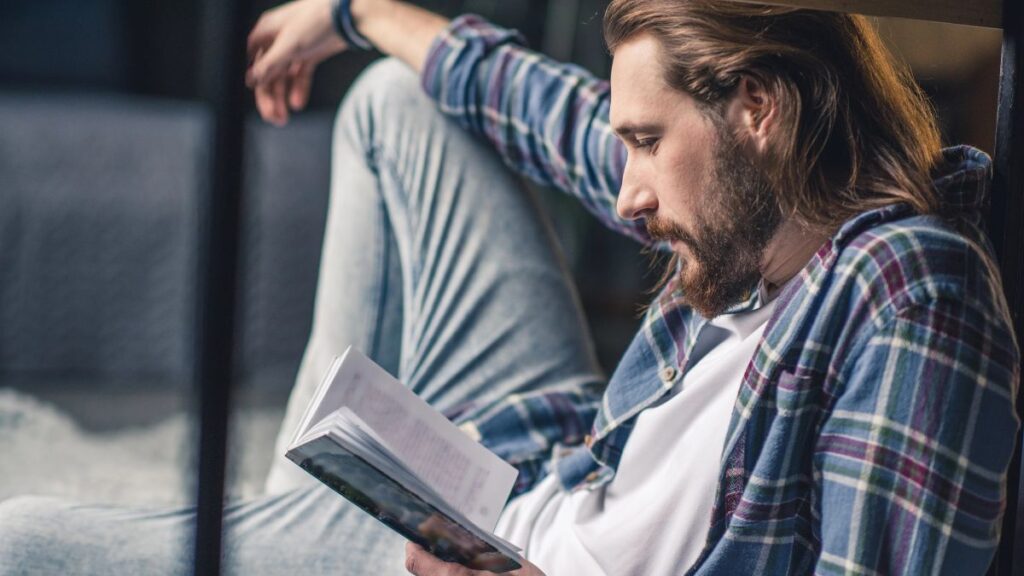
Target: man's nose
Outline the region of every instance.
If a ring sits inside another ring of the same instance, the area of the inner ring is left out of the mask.
[[[644,217],[649,214],[656,212],[658,205],[657,197],[652,188],[631,175],[627,168],[617,200],[616,207],[617,212],[620,217],[627,220],[634,220]]]

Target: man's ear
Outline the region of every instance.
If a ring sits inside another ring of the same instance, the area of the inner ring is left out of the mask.
[[[728,120],[735,130],[740,140],[750,146],[754,152],[760,155],[764,154],[768,148],[769,136],[778,120],[778,107],[773,95],[769,93],[763,82],[749,75],[742,75],[727,110]]]

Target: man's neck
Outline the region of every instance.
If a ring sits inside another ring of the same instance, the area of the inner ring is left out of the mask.
[[[767,290],[770,296],[774,297],[779,288],[785,284],[807,265],[812,257],[827,239],[824,235],[816,234],[797,224],[791,219],[787,219],[779,227],[765,251],[761,266],[761,272]]]

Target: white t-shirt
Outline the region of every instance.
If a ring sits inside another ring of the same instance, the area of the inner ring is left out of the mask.
[[[550,576],[595,575],[662,575],[682,573],[695,562],[705,544],[728,425],[741,380],[775,305],[771,303],[757,310],[715,318],[699,334],[688,372],[660,403],[641,412],[628,441],[613,480],[600,488],[569,493],[561,489],[555,473],[541,481],[534,489],[510,502],[500,517],[495,533],[524,549],[526,558]]]

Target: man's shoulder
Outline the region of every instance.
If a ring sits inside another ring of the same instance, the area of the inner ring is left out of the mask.
[[[868,223],[837,238],[833,248],[835,252],[834,272],[837,284],[847,288],[857,300],[869,301],[880,307],[900,307],[917,304],[927,304],[939,299],[951,298],[993,304],[1002,299],[997,268],[987,241],[977,230],[958,226],[953,222],[934,215],[907,215],[901,217]]]
[[[975,352],[982,348],[987,349],[989,370],[1005,370],[997,380],[1008,381],[1019,356],[998,269],[988,243],[978,229],[964,229],[955,223],[933,215],[913,215],[908,212],[892,218],[877,220],[838,236],[831,248],[831,264],[820,277],[818,293],[814,295],[815,326],[821,331],[814,332],[813,340],[827,344],[836,353],[829,357],[829,372],[844,374],[861,359],[866,346],[873,341],[914,351],[911,356],[923,362],[956,356],[959,362],[980,361],[981,355],[970,356],[959,344],[962,340]],[[948,355],[934,355],[932,350],[944,347]]]

